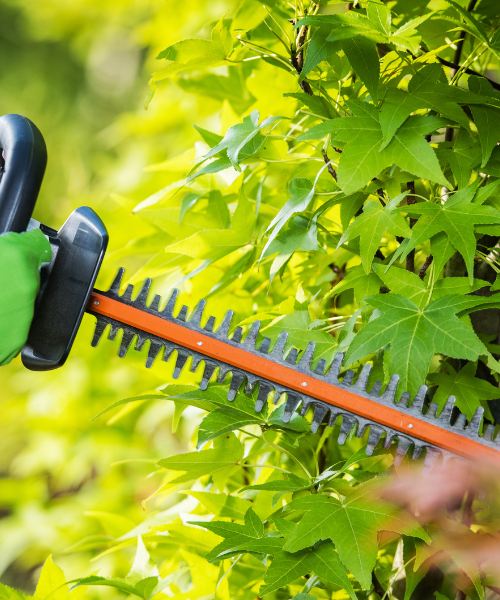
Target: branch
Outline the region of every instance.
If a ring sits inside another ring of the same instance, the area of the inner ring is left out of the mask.
[[[407,182],[407,188],[410,193],[407,197],[407,204],[411,205],[416,203],[415,192],[415,181]],[[407,255],[406,262],[406,270],[414,273],[415,267],[415,248]],[[410,217],[410,228],[414,228],[413,227],[418,220]]]
[[[328,165],[327,169],[330,174],[334,179],[336,182],[337,180],[337,176],[336,171],[335,171],[325,150],[322,151],[324,162]]]
[[[453,78],[460,67],[459,65],[466,34],[466,31],[462,30],[459,35],[460,40],[457,44],[455,52],[453,61],[454,65],[451,69],[451,80]],[[453,128],[446,128],[445,135],[445,141],[449,142],[453,140],[453,136],[454,132]],[[475,7],[477,0],[470,0],[467,10],[468,12],[472,12]]]
[[[292,44],[290,59],[291,57],[291,62],[297,73],[300,75],[302,71],[303,67],[303,58],[304,50],[303,46],[308,29],[308,27],[304,26],[297,42],[297,47],[295,48]],[[303,91],[309,95],[313,96],[314,94],[309,83],[305,79],[299,84]]]
[[[379,598],[384,598],[386,594],[385,590],[384,590],[376,576],[374,572],[372,574],[372,584],[374,588],[374,591],[381,597]]]
[[[433,256],[431,253],[426,259],[419,272],[419,276],[421,280],[424,280],[426,273],[427,270],[432,263],[433,261]]]

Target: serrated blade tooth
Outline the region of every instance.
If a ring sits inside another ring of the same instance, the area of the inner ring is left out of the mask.
[[[445,405],[438,418],[447,424],[451,423],[450,422],[453,410],[456,400],[455,396],[449,396]]]
[[[303,401],[300,412],[300,416],[304,417],[308,411],[311,405],[311,400],[307,398],[306,397]]]
[[[398,439],[398,443],[394,460],[394,466],[399,467],[407,453],[412,443],[412,441],[406,438],[399,436]]]
[[[248,347],[255,348],[255,346],[259,331],[261,323],[258,319],[252,323],[252,324],[250,329],[245,339],[242,344],[243,346]]]
[[[176,320],[183,322],[186,322],[188,311],[189,309],[187,305],[183,305],[180,310],[177,316],[176,315]]]
[[[314,373],[318,374],[323,376],[325,371],[326,364],[326,360],[324,359],[320,359],[315,369],[314,368]]]
[[[382,436],[384,435],[385,431],[382,427],[375,425],[370,425],[370,431],[367,444],[366,451],[366,456],[372,456],[374,451]]]
[[[411,397],[411,395],[409,392],[405,391],[401,396],[398,405],[399,406],[406,408],[407,408]]]
[[[412,460],[417,460],[419,457],[422,451],[424,446],[415,443],[412,453],[412,457],[411,455]]]
[[[92,347],[97,347],[97,346],[101,339],[108,324],[108,322],[98,317],[97,320],[91,344]]]
[[[288,336],[289,335],[287,331],[281,331],[271,353],[272,356],[282,359]]]
[[[258,378],[252,375],[248,375],[245,387],[245,390],[244,390],[247,395],[251,395],[256,384],[259,380]]]
[[[338,438],[338,444],[343,446],[353,427],[357,422],[355,418],[349,415],[342,414],[343,418]]]
[[[271,385],[265,382],[259,381],[259,389],[257,399],[255,406],[255,412],[261,412],[262,409],[267,402],[268,397],[270,392],[274,389]]]
[[[462,413],[460,413],[457,418],[455,422],[454,427],[457,429],[463,430],[465,429],[466,421],[467,423],[466,415]]]
[[[203,316],[203,312],[206,305],[206,301],[205,299],[201,299],[196,306],[190,319],[189,320],[190,324],[192,324],[198,327],[201,327],[201,320]]]
[[[333,384],[338,384],[338,378],[344,357],[344,353],[337,353],[335,356],[333,361],[328,371],[325,375],[327,381]]]
[[[299,362],[299,367],[303,369],[310,369],[316,346],[316,342],[310,341],[307,346],[305,350],[301,356]]]
[[[259,348],[259,352],[264,354],[268,354],[271,346],[271,339],[267,337],[262,341],[262,342]]]
[[[370,392],[370,395],[374,397],[379,397],[382,387],[382,382],[378,380],[376,380]]]
[[[485,429],[483,435],[484,439],[488,440],[489,441],[493,441],[493,437],[495,430],[495,426],[491,424],[488,424]]]
[[[245,381],[246,377],[245,375],[237,371],[233,371],[230,385],[227,396],[227,400],[231,402],[234,400],[243,382]]]
[[[216,332],[219,337],[228,338],[231,324],[234,313],[230,308],[225,314],[220,325],[219,326]]]
[[[156,358],[161,350],[164,346],[163,344],[153,340],[151,340],[150,345],[148,352],[148,356],[146,362],[146,368],[151,368]]]
[[[429,386],[422,385],[417,392],[413,401],[410,408],[415,414],[421,415],[424,404],[427,391]]]
[[[217,367],[217,365],[213,363],[205,362],[205,365],[202,379],[199,388],[201,391],[205,391],[207,388],[210,380],[213,374]]]
[[[124,329],[124,331],[120,345],[118,353],[119,358],[124,358],[136,334],[135,332],[130,330]]]
[[[153,299],[149,307],[150,310],[159,311],[159,308],[161,300],[161,296],[157,294],[156,294]]]
[[[422,471],[424,475],[430,472],[437,462],[441,454],[441,452],[431,447],[427,447],[426,455],[424,461],[424,466]]]
[[[351,386],[355,373],[353,370],[349,369],[350,370],[347,370],[341,382],[341,385],[350,386]]]
[[[118,296],[120,287],[124,273],[124,268],[120,267],[108,291],[108,295],[111,295]]]
[[[431,402],[431,403],[425,416],[429,418],[434,418],[436,417],[439,406],[436,402]]]
[[[238,325],[235,329],[231,338],[231,341],[237,343],[241,343],[243,329],[239,326]]]
[[[132,284],[128,284],[126,289],[122,296],[121,297],[122,300],[131,301],[132,301],[132,296],[134,291],[134,287]]]
[[[178,350],[175,367],[172,376],[174,379],[178,379],[181,373],[184,366],[189,358],[190,354],[181,350]]]
[[[205,331],[210,333],[214,331],[213,330],[215,325],[215,318],[214,316],[210,316],[204,328]]]
[[[136,351],[141,351],[146,341],[149,339],[147,335],[142,332],[139,332],[138,335],[136,343],[134,347],[135,352]]]
[[[311,424],[311,432],[316,433],[320,425],[323,421],[325,416],[329,410],[325,405],[321,404],[315,404],[313,418]]]
[[[354,386],[353,385],[354,389],[362,391],[366,391],[366,388],[372,367],[372,363],[366,363],[363,367],[361,372]]]
[[[114,341],[115,338],[118,332],[120,331],[121,327],[121,326],[115,323],[111,323],[111,328],[108,337],[109,340]]]
[[[288,423],[292,417],[297,408],[302,401],[302,397],[300,395],[291,393],[287,393],[287,398],[283,415],[282,420],[284,423]]]
[[[295,365],[297,364],[298,353],[298,349],[294,347],[292,347],[285,360],[286,362],[290,364]]]
[[[382,400],[388,402],[394,403],[400,376],[396,374],[391,377],[389,382],[382,396]]]
[[[469,434],[475,437],[479,435],[480,428],[482,423],[484,412],[484,408],[480,406],[481,407],[477,407],[471,419],[467,430]]]
[[[230,372],[232,373],[234,369],[235,368],[231,366],[224,363],[219,364],[219,368],[220,367],[217,378],[217,382],[219,383],[223,383],[226,378],[226,377]]]
[[[177,298],[179,294],[179,290],[176,288],[174,288],[165,307],[161,313],[163,317],[165,317],[172,318]]]
[[[146,307],[146,303],[149,291],[152,281],[149,277],[144,282],[136,299],[135,298],[135,303]]]

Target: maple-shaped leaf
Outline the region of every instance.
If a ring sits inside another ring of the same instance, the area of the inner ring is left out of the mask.
[[[297,552],[314,545],[320,540],[332,539],[337,549],[342,563],[347,567],[360,583],[363,589],[368,589],[371,585],[371,573],[375,564],[378,550],[377,535],[378,531],[384,530],[418,537],[426,541],[430,538],[410,514],[402,511],[388,502],[376,499],[367,499],[363,493],[364,487],[360,486],[352,495],[342,501],[336,498],[321,494],[309,495],[293,501],[286,506],[287,510],[298,510],[306,512],[285,544],[284,549],[289,552]]]
[[[259,596],[263,596],[285,586],[302,576],[314,573],[319,577],[344,589],[353,600],[357,598],[337,553],[332,543],[325,543],[311,550],[305,550],[294,553],[283,551],[276,554],[265,575],[264,584],[259,591]]]
[[[480,224],[500,224],[500,214],[495,208],[471,203],[471,199],[461,196],[460,192],[448,198],[444,204],[431,202],[423,202],[398,209],[413,215],[421,215],[412,230],[412,236],[403,253],[402,258],[406,256],[419,245],[436,235],[442,232],[446,233],[451,243],[462,256],[466,265],[470,283],[474,282],[473,266],[476,247],[476,238],[474,234],[474,226]]]
[[[369,304],[383,313],[368,323],[357,333],[346,354],[346,365],[353,363],[370,354],[390,344],[389,368],[391,373],[399,375],[402,388],[414,394],[423,383],[428,373],[430,362],[435,353],[440,353],[453,358],[463,358],[476,361],[480,355],[488,354],[488,351],[471,328],[456,317],[458,313],[474,305],[481,306],[485,298],[451,295],[440,298],[421,308],[407,298],[395,293],[390,293],[364,299]]]
[[[449,363],[443,363],[448,373],[435,373],[428,375],[428,380],[439,387],[433,397],[433,401],[437,403],[442,408],[450,395],[456,397],[456,406],[470,419],[473,415],[476,409],[481,406],[481,401],[500,399],[500,391],[497,387],[486,381],[475,377],[477,367],[477,363],[470,362],[457,372]]]
[[[426,108],[431,109],[449,119],[462,125],[467,131],[469,127],[469,120],[460,105],[484,105],[495,102],[494,100],[448,84],[444,78],[443,70],[440,64],[431,64],[424,67],[413,76],[408,85],[408,92],[394,87],[388,89],[380,110],[380,122],[383,133],[383,142],[382,149],[389,143],[399,128],[406,120],[412,112]]]
[[[353,101],[348,104],[355,116],[329,120],[312,128],[299,136],[298,140],[320,139],[329,134],[336,140],[340,140],[347,143],[339,159],[338,173],[338,184],[347,195],[362,188],[386,168],[394,164],[418,178],[428,179],[446,186],[450,186],[443,174],[437,158],[432,148],[423,136],[445,125],[446,121],[434,116],[411,116],[399,129],[390,143],[384,149],[380,150],[384,138],[378,118],[378,109],[373,105]]]
[[[337,245],[337,249],[345,242],[359,237],[361,258],[365,273],[369,275],[373,259],[378,248],[385,233],[389,233],[395,236],[399,236],[406,237],[411,235],[411,230],[405,220],[398,212],[394,212],[397,206],[406,196],[408,192],[404,192],[383,206],[377,201],[368,202],[363,209],[363,213],[352,222],[343,234]]]

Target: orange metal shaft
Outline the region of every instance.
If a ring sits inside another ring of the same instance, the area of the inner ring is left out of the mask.
[[[415,437],[467,458],[481,460],[488,460],[500,466],[500,452],[457,433],[445,430],[438,426],[412,417],[392,408],[370,400],[342,388],[334,387],[326,382],[301,373],[239,348],[186,328],[112,299],[94,291],[90,296],[87,311],[100,314],[205,355],[222,361],[228,364],[310,396],[368,419],[372,419],[380,424]]]

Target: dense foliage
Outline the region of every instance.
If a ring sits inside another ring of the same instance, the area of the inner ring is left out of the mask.
[[[58,126],[72,197],[57,210],[44,197],[45,215],[59,219],[90,189],[111,231],[112,246],[100,282],[104,287],[116,266],[124,264],[132,284],[153,276],[158,294],[180,286],[182,302],[192,305],[207,296],[209,312],[219,318],[231,307],[242,327],[261,320],[261,333],[274,339],[286,328],[290,348],[316,341],[315,361],[346,352],[345,367],[372,361],[371,382],[400,374],[400,391],[415,392],[426,380],[441,407],[451,393],[469,418],[480,405],[493,423],[498,395],[499,278],[496,246],[500,237],[499,87],[483,76],[497,73],[500,44],[496,2],[438,0],[301,3],[273,2],[263,7],[252,1],[202,6],[190,1],[170,12],[152,4],[140,9],[128,2],[57,2],[41,11],[20,0],[11,3],[39,35],[72,49],[74,62],[89,69],[87,84],[76,79],[67,104],[68,118]],[[13,366],[9,371],[7,411],[16,427],[6,442],[2,468],[8,477],[0,564],[14,583],[29,592],[28,574],[53,550],[72,583],[71,597],[110,597],[124,593],[148,599],[166,593],[176,598],[405,598],[425,596],[482,598],[494,575],[443,543],[442,528],[419,524],[415,516],[376,494],[392,461],[389,451],[367,458],[353,432],[344,447],[337,444],[338,425],[309,433],[308,415],[281,423],[282,407],[270,404],[256,414],[253,399],[240,392],[232,405],[226,402],[226,386],[213,383],[205,393],[197,389],[198,374],[184,373],[179,383],[172,383],[172,361],[141,372],[143,357],[109,358],[117,347],[107,341],[95,352],[86,348],[92,323],[87,319],[69,364],[59,373],[31,376]],[[148,46],[163,68],[153,73],[146,98],[147,112],[130,110],[123,96],[140,94],[146,86],[124,75],[141,61],[140,45]],[[68,594],[61,569],[47,559],[34,597]],[[474,531],[496,532],[495,509],[482,500],[473,514]],[[84,146],[64,155],[71,137],[64,129],[70,119]],[[440,550],[448,556],[437,577],[432,557]],[[123,10],[108,30],[101,24],[118,6]],[[110,405],[112,417],[81,424]],[[49,171],[48,187],[63,195],[59,180]],[[83,522],[83,511],[100,522],[102,530]],[[453,526],[464,536],[471,517],[469,505],[464,525]],[[121,48],[127,68],[117,68],[117,48]],[[2,587],[5,598],[22,597]],[[150,479],[140,479],[156,464]]]

